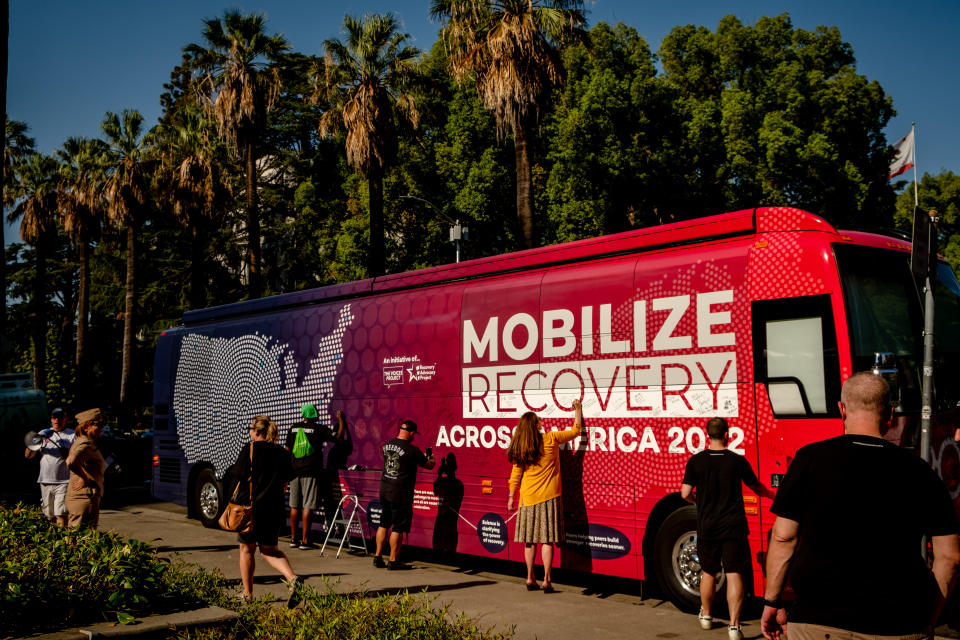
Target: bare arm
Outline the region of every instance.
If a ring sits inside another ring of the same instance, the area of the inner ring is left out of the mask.
[[[342,440],[343,438],[346,427],[345,416],[342,410],[338,410],[337,414],[338,424],[338,429],[335,435],[335,439],[338,441]]]
[[[25,449],[24,453],[24,457],[27,459],[31,459],[35,457],[36,456],[38,452],[29,449]]]
[[[933,621],[935,623],[947,599],[960,576],[960,538],[954,534],[940,536],[932,536],[933,557],[934,557],[932,570],[938,585],[942,597],[937,605]]]
[[[796,547],[799,527],[798,522],[778,516],[773,526],[771,539],[766,558],[766,573],[767,581],[764,596],[766,600],[777,601],[784,587],[787,573]],[[782,616],[777,613],[782,610],[771,606],[765,606],[761,620],[761,630],[764,636],[770,640],[780,640],[782,631],[782,626],[786,626]]]
[[[681,485],[681,497],[686,501],[692,504],[696,505],[696,500],[693,493],[693,486],[685,483]]]
[[[749,487],[757,496],[773,499],[775,496],[774,492],[760,481],[758,481],[754,484],[749,485]]]

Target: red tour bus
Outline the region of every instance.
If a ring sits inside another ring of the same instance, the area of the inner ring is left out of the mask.
[[[685,609],[698,607],[699,567],[696,554],[695,510],[678,496],[686,459],[706,446],[705,422],[716,415],[731,423],[731,448],[747,458],[763,482],[776,488],[798,447],[843,433],[837,406],[842,381],[857,370],[876,369],[891,380],[899,406],[888,439],[918,449],[923,324],[920,297],[909,267],[909,243],[899,238],[836,230],[821,218],[792,208],[759,208],[186,313],[181,324],[159,337],[155,363],[154,496],[189,506],[190,513],[212,526],[225,503],[222,479],[247,439],[246,427],[254,415],[270,414],[285,435],[304,402],[315,402],[327,425],[341,408],[347,416],[350,445],[329,457],[344,491],[361,496],[368,536],[377,523],[380,446],[395,435],[399,419],[414,419],[420,427],[419,447],[432,446],[441,466],[418,474],[411,545],[522,562],[523,545],[512,543],[513,521],[505,508],[510,467],[504,452],[520,414],[535,410],[548,430],[570,426],[574,398],[583,401],[585,433],[562,451],[564,515],[568,534],[556,566],[627,578],[658,579],[667,596]],[[960,356],[960,286],[948,265],[940,263],[937,283],[938,409],[955,408],[960,395],[954,367],[938,366]],[[960,449],[945,425],[936,425],[932,440],[933,463],[960,508]],[[747,493],[755,593],[763,591],[762,560],[772,521],[768,501]]]

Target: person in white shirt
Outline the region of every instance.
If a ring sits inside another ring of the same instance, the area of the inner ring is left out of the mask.
[[[38,480],[41,490],[41,504],[43,512],[51,521],[61,526],[67,526],[67,512],[65,500],[70,477],[70,472],[66,465],[66,458],[75,439],[75,430],[66,427],[67,421],[67,414],[61,407],[51,411],[50,428],[42,430],[37,434],[44,439],[41,448],[37,451],[25,449],[25,458],[30,459],[40,455],[40,467]]]

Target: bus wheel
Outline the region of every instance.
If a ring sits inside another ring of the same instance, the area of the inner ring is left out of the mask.
[[[666,596],[680,609],[690,612],[698,611],[700,606],[700,587],[701,569],[696,547],[697,537],[697,519],[695,506],[691,505],[682,507],[666,518],[659,530],[655,539],[654,549],[655,565],[659,582]]]
[[[198,474],[194,484],[195,488],[194,496],[196,511],[199,519],[205,527],[218,528],[218,519],[224,507],[223,492],[221,484],[217,479],[213,469],[204,469]]]

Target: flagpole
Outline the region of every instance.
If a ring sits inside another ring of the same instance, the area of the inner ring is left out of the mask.
[[[912,122],[911,133],[913,140],[914,164],[913,162],[914,178],[915,206],[915,210],[919,206],[918,201],[918,188],[917,171],[916,148],[915,126],[915,122]]]

